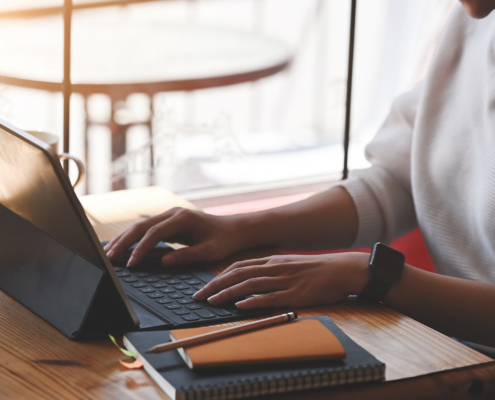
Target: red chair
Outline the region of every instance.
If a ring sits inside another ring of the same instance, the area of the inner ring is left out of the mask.
[[[421,233],[419,229],[415,229],[402,237],[392,242],[391,247],[405,254],[406,259],[406,263],[413,266],[430,272],[434,272],[434,268],[423,240]],[[315,252],[295,252],[283,251],[284,254],[326,254],[346,252],[350,250],[346,249],[344,250],[323,251]],[[370,248],[359,248],[358,249],[354,249],[351,251],[370,252]]]

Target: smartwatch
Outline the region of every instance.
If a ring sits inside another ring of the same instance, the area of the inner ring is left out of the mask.
[[[401,278],[403,273],[405,258],[404,254],[390,247],[378,242],[373,247],[369,261],[369,266],[371,274],[369,280],[363,290],[358,296],[358,299],[369,302],[379,302],[383,300],[393,284]]]

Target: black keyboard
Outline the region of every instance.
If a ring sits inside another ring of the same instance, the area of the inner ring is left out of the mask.
[[[178,327],[185,327],[219,323],[237,319],[243,319],[265,314],[270,310],[239,310],[233,303],[216,306],[211,305],[206,301],[196,301],[191,296],[200,289],[216,275],[212,272],[200,269],[166,269],[159,264],[160,257],[136,267],[128,268],[121,266],[114,266],[115,271],[123,287],[130,299],[156,316],[169,322]]]

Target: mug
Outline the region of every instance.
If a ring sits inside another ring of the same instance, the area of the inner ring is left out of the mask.
[[[46,143],[51,146],[56,153],[57,153],[60,160],[73,160],[77,166],[78,170],[78,175],[76,180],[73,186],[74,188],[80,184],[85,175],[86,171],[84,164],[80,159],[72,155],[65,153],[58,154],[58,149],[59,137],[53,134],[42,131],[27,130],[26,132],[32,135]]]

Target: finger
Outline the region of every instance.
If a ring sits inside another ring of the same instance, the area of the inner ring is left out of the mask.
[[[236,262],[232,264],[218,275],[215,279],[232,271],[232,270],[244,267],[256,265],[263,265],[267,263],[269,259],[268,257],[266,258],[254,259],[248,260],[244,260]]]
[[[255,296],[235,303],[236,307],[240,309],[245,310],[257,308],[262,308],[281,307],[290,306],[294,295],[290,290],[283,290],[285,291],[280,291],[268,293],[259,296]]]
[[[174,218],[169,218],[148,228],[132,252],[127,266],[130,267],[134,266],[140,262],[147,252],[153,248],[161,239],[165,240],[171,236],[178,233],[185,228],[184,222]]]
[[[135,224],[123,232],[111,241],[105,248],[108,257],[112,258],[118,255],[131,246],[138,240],[142,237],[149,227],[153,225],[154,222],[149,219],[136,224]]]
[[[105,250],[110,259],[118,255],[132,245],[144,235],[146,231],[154,225],[171,217],[177,213],[178,209],[175,208],[163,213],[152,217],[135,224],[123,232],[113,239],[105,246]]]
[[[199,300],[203,300],[212,296],[227,288],[252,278],[267,276],[267,268],[259,265],[250,265],[247,266],[236,268],[225,274],[217,276],[200,290],[193,295],[193,298]]]
[[[231,286],[208,298],[208,302],[213,305],[223,304],[221,303],[230,302],[254,294],[262,294],[269,293],[283,289],[285,285],[284,279],[277,277],[258,277],[256,278],[251,278],[235,285]]]
[[[241,261],[234,263],[221,273],[218,275],[220,276],[229,272],[236,268],[240,268],[245,266],[254,265],[263,265],[270,264],[274,266],[277,265],[284,265],[298,263],[301,261],[294,259],[293,255],[289,258],[284,255],[273,255],[275,256],[270,256],[256,259],[246,260]]]
[[[104,250],[108,253],[118,240],[123,236],[126,231],[127,230],[125,230],[113,238],[108,242],[104,248]]]
[[[108,254],[119,240],[122,238],[129,228],[119,234],[113,238],[105,245],[104,250]]]
[[[162,264],[166,267],[172,267],[185,266],[200,263],[210,262],[213,261],[215,253],[211,249],[211,245],[207,242],[196,245],[190,247],[182,248],[166,254],[162,259]]]
[[[133,244],[140,238],[144,235],[147,229],[147,224],[143,223],[136,224],[122,233],[115,241],[107,251],[107,255],[110,259],[114,258],[119,255]]]

